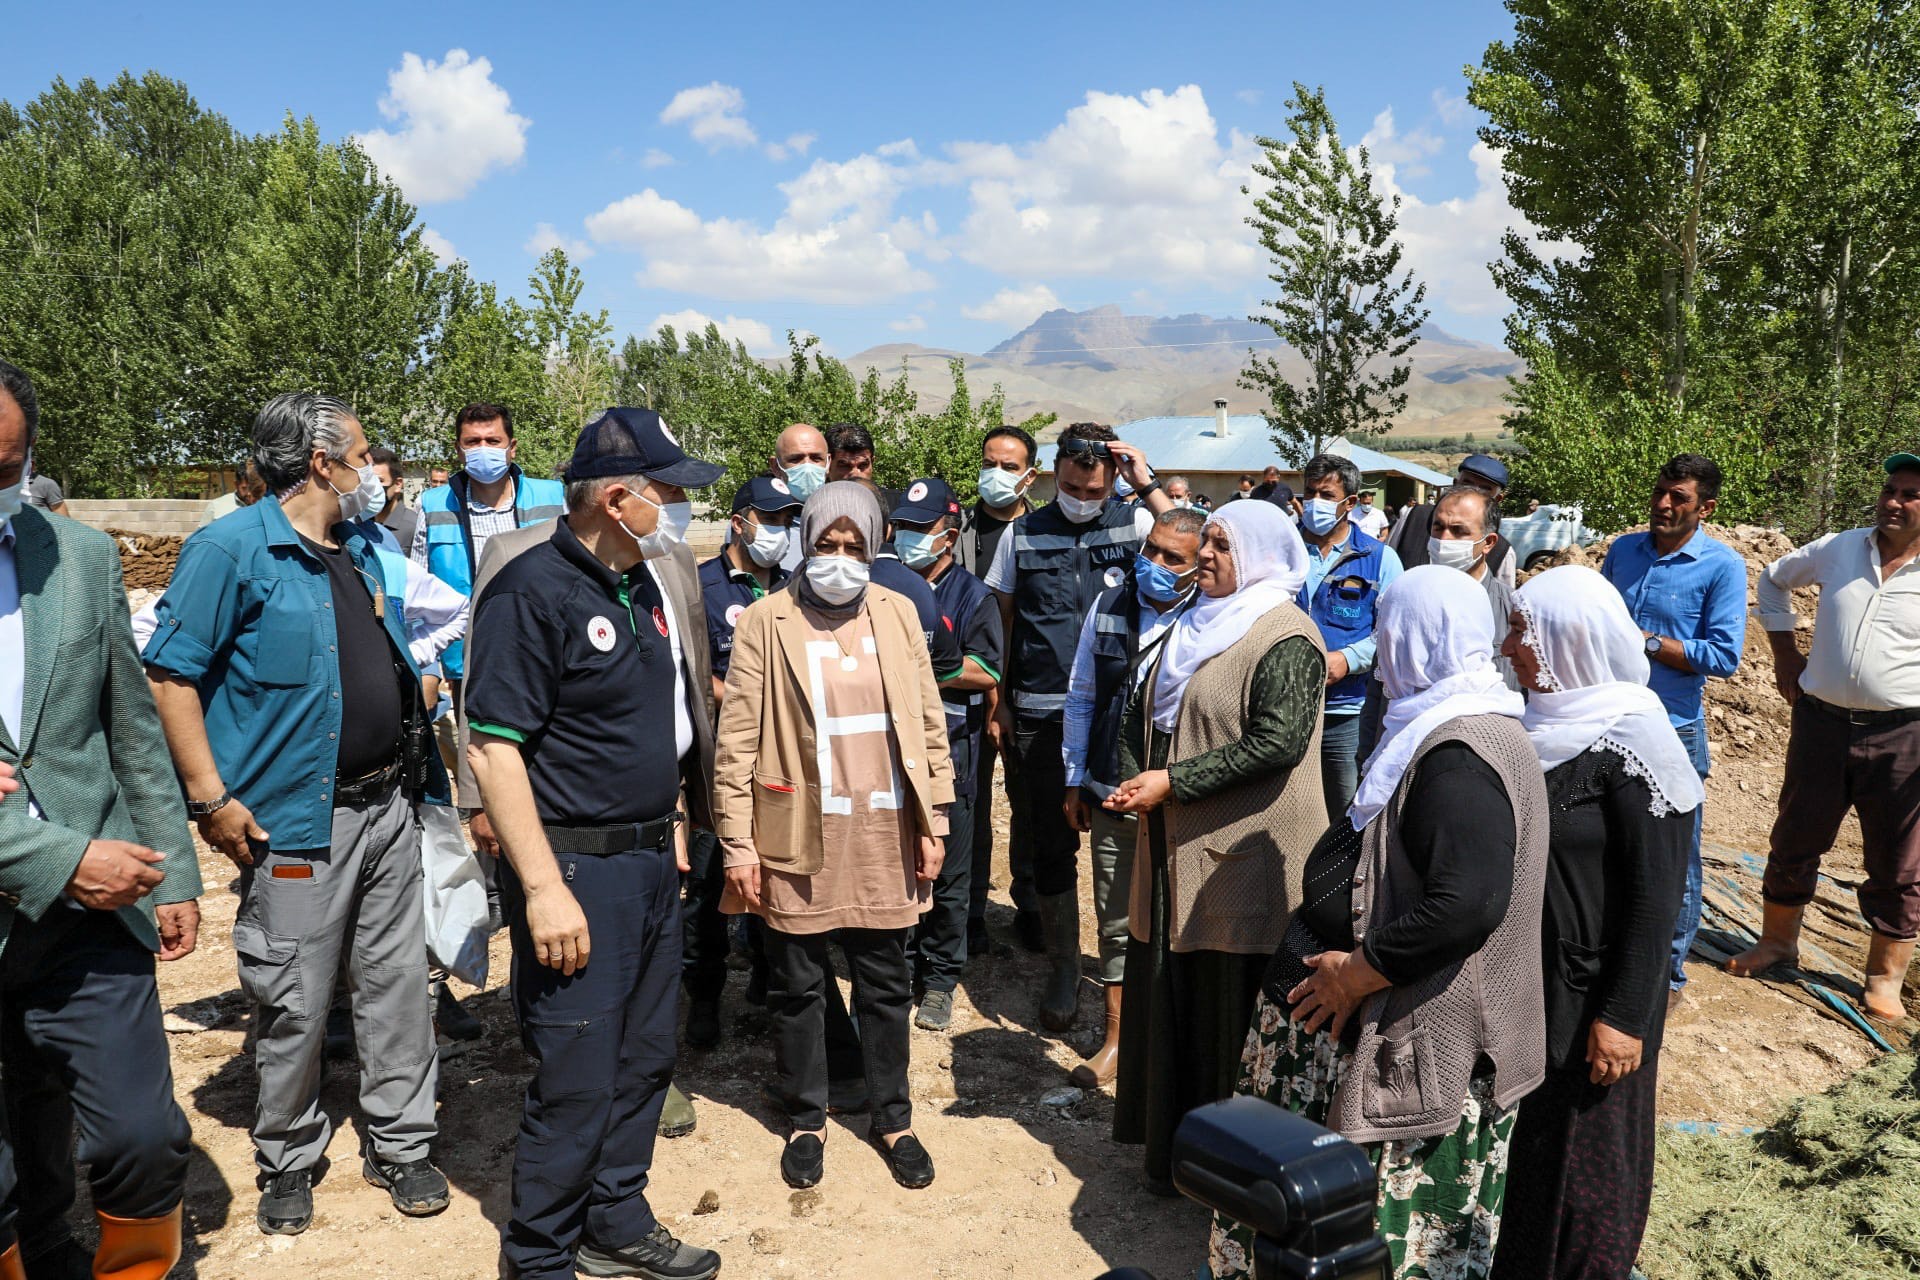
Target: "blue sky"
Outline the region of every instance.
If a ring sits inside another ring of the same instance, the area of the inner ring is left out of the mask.
[[[579,251],[591,305],[609,309],[619,334],[711,316],[759,351],[783,346],[786,328],[812,330],[841,355],[890,341],[981,351],[1057,304],[1077,309],[1114,302],[1139,313],[1244,315],[1261,295],[1265,270],[1238,191],[1258,133],[1282,133],[1290,82],[1324,83],[1348,143],[1369,140],[1381,178],[1402,194],[1408,260],[1429,283],[1434,321],[1458,333],[1498,341],[1503,307],[1484,270],[1511,222],[1494,157],[1476,143],[1461,70],[1511,27],[1493,0],[1372,3],[865,5],[413,5],[390,3],[303,6],[102,4],[31,5],[12,15],[0,96],[21,103],[51,81],[153,69],[186,82],[202,104],[250,132],[275,129],[286,111],[313,116],[328,136],[357,135],[418,204],[437,246],[518,295],[541,248],[557,242]]]

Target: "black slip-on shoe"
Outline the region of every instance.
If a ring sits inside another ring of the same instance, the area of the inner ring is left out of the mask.
[[[800,1189],[813,1187],[821,1181],[824,1171],[824,1142],[818,1134],[803,1133],[790,1138],[785,1147],[780,1162],[781,1175],[788,1186]]]
[[[434,992],[435,1004],[434,1021],[440,1033],[453,1041],[468,1042],[480,1039],[485,1035],[484,1025],[473,1014],[463,1007],[444,983],[438,983]]]
[[[272,1178],[263,1189],[257,1212],[257,1224],[263,1233],[275,1235],[298,1235],[310,1226],[313,1216],[312,1169],[302,1169],[283,1173]]]
[[[594,1277],[640,1277],[644,1280],[712,1280],[720,1273],[721,1259],[717,1252],[692,1246],[678,1240],[663,1226],[657,1226],[651,1233],[632,1244],[614,1249],[586,1242],[577,1252],[575,1264],[577,1274]]]
[[[370,1153],[363,1157],[363,1176],[368,1183],[388,1191],[395,1208],[407,1216],[428,1216],[446,1209],[450,1198],[448,1179],[426,1158],[400,1163],[385,1162]]]
[[[934,1182],[935,1170],[930,1155],[914,1134],[903,1134],[890,1147],[883,1136],[872,1138],[873,1144],[883,1156],[895,1181],[903,1187],[910,1189],[924,1188]]]

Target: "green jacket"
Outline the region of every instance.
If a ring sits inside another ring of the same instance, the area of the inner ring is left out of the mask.
[[[117,549],[111,538],[74,521],[27,508],[12,518],[25,654],[21,741],[16,744],[0,724],[0,759],[14,765],[23,788],[0,800],[0,948],[18,911],[35,921],[62,905],[62,895],[89,843],[96,838],[129,840],[164,853],[164,882],[142,901],[117,913],[131,933],[152,951],[160,948],[154,905],[195,899],[201,894],[201,881],[184,807],[153,697],[133,641]],[[40,806],[44,821],[29,816],[29,797]]]

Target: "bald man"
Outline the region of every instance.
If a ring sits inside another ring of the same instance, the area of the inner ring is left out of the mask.
[[[792,496],[804,502],[826,482],[828,465],[831,457],[828,441],[822,432],[810,424],[794,422],[778,436],[768,472],[771,477],[784,482]],[[791,574],[805,557],[805,549],[798,538],[791,539],[780,567]]]

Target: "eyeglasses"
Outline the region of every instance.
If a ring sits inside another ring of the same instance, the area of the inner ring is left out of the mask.
[[[1063,439],[1059,442],[1059,451],[1062,456],[1083,460],[1107,461],[1115,457],[1108,442],[1074,437]]]

